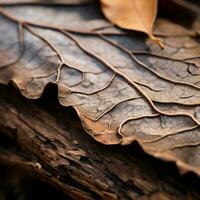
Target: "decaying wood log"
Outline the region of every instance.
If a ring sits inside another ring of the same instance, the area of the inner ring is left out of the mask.
[[[198,177],[193,174],[180,175],[176,167],[173,163],[165,163],[149,156],[144,153],[137,144],[125,147],[121,146],[106,146],[98,143],[84,132],[78,119],[73,109],[61,107],[55,97],[56,89],[51,86],[51,92],[47,88],[43,97],[39,100],[28,100],[23,97],[10,86],[6,86],[0,85],[0,138],[5,137],[11,138],[14,143],[14,147],[10,148],[0,143],[0,162],[5,165],[18,167],[29,174],[34,174],[40,179],[52,185],[60,190],[68,197],[75,199],[106,199],[110,200],[119,199],[148,199],[152,200],[195,199],[200,199],[200,182]]]

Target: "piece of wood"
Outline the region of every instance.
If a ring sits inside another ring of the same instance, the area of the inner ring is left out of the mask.
[[[52,185],[73,199],[92,199],[96,200],[101,199],[106,199],[110,200],[119,199],[148,199],[153,200],[200,199],[200,181],[198,177],[192,173],[183,176],[179,175],[175,165],[171,163],[166,163],[157,160],[143,153],[137,144],[125,147],[119,146],[106,146],[98,143],[84,132],[78,119],[73,109],[61,107],[55,97],[56,89],[51,86],[51,92],[47,89],[43,98],[39,100],[27,100],[18,93],[10,86],[4,86],[0,85],[0,139],[2,136],[11,138],[14,142],[16,146],[16,151],[10,149],[5,147],[0,144],[0,148],[5,149],[0,151],[0,162],[9,165],[17,167],[25,171],[30,174],[34,174],[40,179]]]

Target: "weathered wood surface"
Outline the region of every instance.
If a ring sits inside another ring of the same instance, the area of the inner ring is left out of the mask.
[[[25,99],[10,86],[4,86],[0,85],[0,140],[6,137],[11,138],[14,142],[11,146],[0,143],[0,162],[5,165],[17,167],[30,174],[35,174],[40,179],[52,185],[73,199],[109,199],[137,199],[142,200],[146,199],[155,200],[192,199],[196,200],[200,199],[200,182],[198,177],[194,174],[178,175],[178,171],[173,163],[164,163],[144,154],[137,144],[125,147],[119,146],[106,146],[98,143],[84,132],[78,119],[73,109],[67,109],[59,105],[58,101],[55,99],[56,89],[50,92],[47,88],[42,99],[33,101]]]

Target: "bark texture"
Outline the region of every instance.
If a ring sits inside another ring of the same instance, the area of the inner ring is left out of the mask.
[[[0,163],[6,165],[16,167],[29,174],[33,174],[43,181],[48,183],[57,188],[65,194],[66,198],[91,200],[106,199],[110,200],[119,199],[137,199],[142,200],[149,199],[151,200],[200,199],[200,182],[198,177],[192,173],[181,176],[173,163],[165,163],[149,156],[142,152],[138,145],[134,144],[130,146],[124,147],[118,145],[114,146],[107,146],[96,142],[82,130],[81,124],[73,109],[62,107],[55,98],[57,90],[51,84],[46,88],[43,97],[39,100],[28,100],[23,97],[11,86],[4,86],[0,85],[0,141],[4,138],[11,138],[12,145],[0,142]],[[51,92],[47,89],[51,86]]]

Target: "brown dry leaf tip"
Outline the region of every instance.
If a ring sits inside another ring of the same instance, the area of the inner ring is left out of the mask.
[[[148,35],[151,40],[155,43],[161,47],[161,49],[164,49],[164,45],[160,39],[156,37],[152,34],[151,34],[149,35]]]
[[[162,48],[164,47],[164,46],[159,39],[152,35],[152,28],[156,17],[158,1],[156,0],[123,0],[125,1],[117,0],[101,0],[102,8],[102,10],[108,20],[120,27],[126,29],[144,32],[145,33],[157,44]]]

